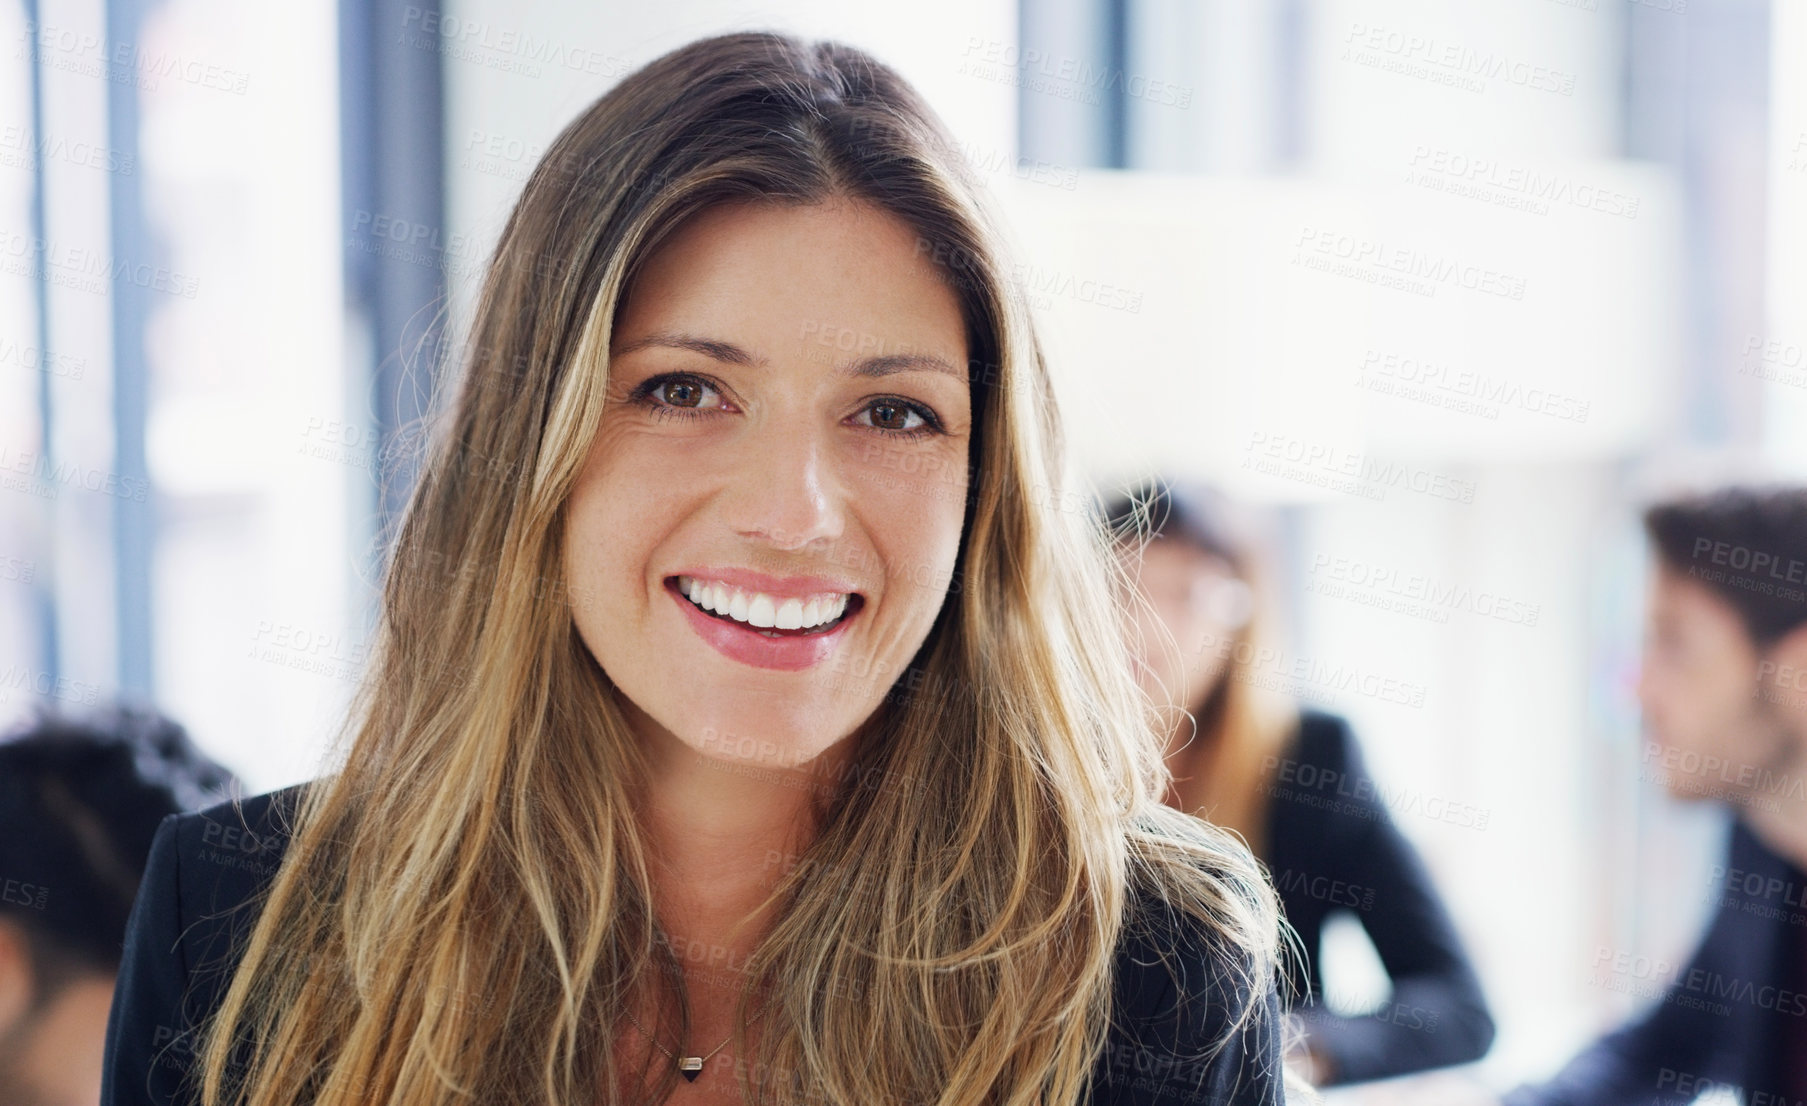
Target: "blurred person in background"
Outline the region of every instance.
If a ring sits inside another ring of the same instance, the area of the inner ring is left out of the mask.
[[[1302,947],[1288,969],[1304,1043],[1294,1060],[1318,1086],[1385,1078],[1479,1059],[1494,1039],[1494,1023],[1461,941],[1421,859],[1390,818],[1344,718],[1300,706],[1280,687],[1287,678],[1271,639],[1261,543],[1224,497],[1209,488],[1157,479],[1119,493],[1104,506],[1106,521],[1147,604],[1131,603],[1138,616],[1133,635],[1140,682],[1163,713],[1172,779],[1168,803],[1239,833],[1267,866]],[[1326,920],[1338,909],[1352,913],[1370,937],[1391,980],[1392,992],[1384,1006],[1360,1017],[1332,1013],[1325,1000],[1319,948]]]
[[[1735,488],[1652,506],[1643,520],[1656,556],[1649,592],[1645,654],[1638,688],[1647,738],[1645,763],[1661,769],[1670,796],[1728,803],[1735,817],[1726,857],[1713,873],[1714,919],[1686,966],[1659,974],[1666,990],[1644,1013],[1579,1053],[1547,1084],[1519,1088],[1505,1097],[1508,1106],[1665,1106],[1730,1089],[1746,1103],[1791,1106],[1807,1101],[1807,488]],[[1614,950],[1602,950],[1597,969],[1630,980],[1636,974]]]
[[[164,816],[217,801],[234,782],[231,775],[198,752],[179,725],[149,709],[124,706],[77,717],[43,710],[0,740],[0,1102],[8,1106],[89,1106],[98,1101],[104,1036],[126,925],[153,835]]]

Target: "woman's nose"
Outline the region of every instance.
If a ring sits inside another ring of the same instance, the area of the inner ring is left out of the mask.
[[[732,488],[728,514],[735,531],[748,537],[756,537],[784,550],[797,549],[839,537],[843,528],[844,493],[834,454],[834,443],[819,431],[802,430],[792,423],[763,426],[749,433],[741,463],[742,471]]]

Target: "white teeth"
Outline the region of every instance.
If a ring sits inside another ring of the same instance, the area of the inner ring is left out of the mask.
[[[779,629],[799,629],[802,625],[803,608],[802,601],[796,598],[787,598],[777,609],[775,616],[775,627]]]
[[[762,593],[756,593],[752,598],[745,621],[756,628],[775,628],[775,603],[772,598]]]
[[[679,591],[701,608],[762,629],[796,630],[820,626],[838,619],[846,610],[850,596],[846,594],[813,596],[806,601],[797,597],[779,598],[761,593],[744,591],[719,583],[681,575],[677,580]]]

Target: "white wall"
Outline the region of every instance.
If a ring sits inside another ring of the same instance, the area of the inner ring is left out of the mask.
[[[1015,47],[1016,5],[1002,0],[930,0],[908,5],[874,5],[816,0],[770,3],[689,0],[658,4],[544,3],[528,9],[500,0],[451,0],[438,32],[445,55],[447,111],[448,231],[465,243],[458,247],[469,277],[477,275],[529,170],[560,129],[629,71],[695,38],[735,30],[771,29],[849,42],[895,67],[923,92],[976,163],[1009,166],[1015,158],[1015,87],[989,78],[984,59]],[[458,282],[456,300],[467,306],[472,289],[469,279]]]

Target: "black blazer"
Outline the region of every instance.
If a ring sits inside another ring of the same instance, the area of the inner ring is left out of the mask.
[[[1333,1060],[1337,1083],[1384,1078],[1478,1059],[1490,1048],[1495,1028],[1477,976],[1422,859],[1391,818],[1386,795],[1365,768],[1355,736],[1342,717],[1306,709],[1290,745],[1277,760],[1269,787],[1267,862],[1288,919],[1304,944],[1308,962],[1291,980],[1317,1045]],[[1364,927],[1391,979],[1393,993],[1378,1010],[1358,1017],[1333,1015],[1324,1005],[1319,949],[1325,921],[1338,910],[1350,913]],[[1473,825],[1484,813],[1436,797],[1406,796],[1395,801],[1419,802],[1425,814]]]
[[[1740,1089],[1746,1102],[1785,1106],[1799,1102],[1807,1087],[1791,1084],[1790,1062],[1800,1063],[1807,1036],[1807,873],[1767,848],[1740,820],[1734,823],[1724,867],[1715,874],[1716,916],[1688,963],[1679,970],[1653,968],[1647,961],[1610,954],[1589,976],[1593,984],[1654,998],[1640,1015],[1576,1055],[1548,1083],[1517,1088],[1502,1100],[1509,1106],[1682,1106],[1716,1084]]]
[[[107,1030],[101,1106],[168,1106],[199,1101],[183,1079],[196,1064],[192,1029],[219,1004],[256,910],[253,898],[276,872],[288,840],[287,827],[303,785],[164,819],[157,830],[128,928]],[[1234,955],[1159,904],[1139,900],[1134,907],[1147,925],[1130,931],[1117,955],[1110,1043],[1096,1065],[1091,1103],[1100,1106],[1268,1106],[1283,1103],[1279,996],[1274,986],[1254,998],[1233,983]],[[1234,1014],[1254,1001],[1250,1022],[1213,1060],[1196,1059],[1202,1043],[1219,1037]]]

